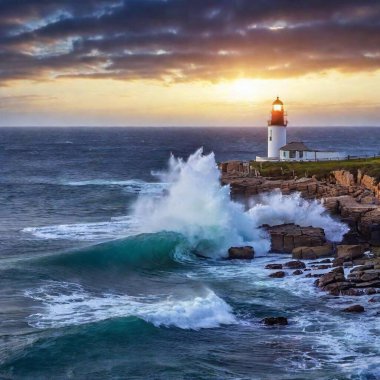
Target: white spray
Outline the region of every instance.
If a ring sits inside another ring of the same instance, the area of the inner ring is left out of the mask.
[[[298,193],[284,197],[279,191],[264,196],[250,210],[245,211],[243,206],[230,200],[230,187],[220,185],[220,173],[216,164],[214,154],[204,155],[201,148],[185,161],[171,157],[168,170],[160,175],[162,182],[171,183],[165,196],[157,198],[141,196],[135,206],[135,217],[142,221],[142,232],[174,231],[183,234],[192,246],[203,254],[216,257],[225,256],[229,247],[239,245],[252,245],[258,255],[266,254],[270,248],[270,241],[268,235],[259,227],[264,224],[273,225],[287,223],[295,223],[304,226],[323,227],[329,240],[339,241],[347,230],[346,226],[326,215],[325,210],[319,202],[303,200]]]

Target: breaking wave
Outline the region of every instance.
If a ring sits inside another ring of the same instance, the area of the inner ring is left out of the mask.
[[[53,281],[35,290],[27,291],[26,296],[42,303],[43,309],[38,313],[29,316],[27,320],[30,326],[38,328],[56,328],[97,322],[111,319],[133,317],[141,319],[158,327],[177,327],[183,329],[199,330],[205,328],[213,328],[223,325],[235,324],[237,321],[230,306],[213,292],[207,288],[202,294],[191,295],[183,299],[176,299],[172,296],[162,297],[132,297],[127,295],[111,294],[92,295],[81,286],[73,283],[59,282]]]
[[[229,247],[237,245],[252,245],[257,255],[263,255],[271,249],[268,234],[260,227],[264,224],[274,225],[286,223],[294,223],[303,226],[320,227],[324,229],[329,240],[340,241],[348,229],[346,225],[331,218],[319,201],[310,201],[302,199],[300,194],[284,195],[277,191],[262,196],[258,201],[254,201],[248,211],[242,205],[231,200],[229,186],[220,186],[220,174],[213,153],[205,156],[201,148],[185,160],[170,157],[168,170],[157,174],[162,181],[155,188],[167,189],[159,195],[147,192],[141,192],[134,206],[132,215],[113,219],[109,222],[28,228],[23,230],[39,238],[54,239],[99,240],[112,239],[144,233],[154,234],[166,231],[180,234],[185,238],[191,248],[203,255],[214,258],[225,257]],[[80,184],[89,184],[87,180]]]

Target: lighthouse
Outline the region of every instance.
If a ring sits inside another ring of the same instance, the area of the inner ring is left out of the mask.
[[[278,97],[272,104],[271,118],[268,122],[268,158],[275,159],[280,159],[280,148],[286,145],[286,131],[287,123],[286,114],[284,110],[284,106],[282,101]]]

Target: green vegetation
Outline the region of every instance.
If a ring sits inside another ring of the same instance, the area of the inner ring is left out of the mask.
[[[370,175],[380,181],[380,157],[374,158],[363,158],[332,161],[302,162],[261,162],[251,161],[250,164],[251,169],[259,171],[262,176],[269,177],[283,178],[304,177],[310,177],[314,175],[319,179],[327,178],[330,172],[336,170],[345,170],[349,171],[356,176],[358,169],[361,169],[363,173]]]

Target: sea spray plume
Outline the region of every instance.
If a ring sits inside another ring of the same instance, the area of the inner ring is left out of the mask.
[[[230,190],[228,186],[220,186],[220,173],[217,167],[214,154],[203,155],[203,149],[199,149],[185,161],[171,156],[167,172],[160,174],[162,181],[171,184],[163,197],[157,198],[140,196],[135,205],[135,217],[142,221],[142,232],[152,233],[162,231],[171,231],[180,233],[186,237],[191,247],[200,253],[212,257],[218,257],[225,256],[229,247],[233,245],[252,244],[257,254],[264,254],[269,250],[270,244],[266,233],[262,231],[250,216],[244,212],[243,206],[230,200]]]
[[[290,195],[283,195],[279,189],[270,193],[262,195],[258,203],[251,205],[252,207],[248,212],[252,219],[258,226],[263,224],[276,225],[287,223],[294,223],[303,226],[308,226],[319,227],[324,229],[328,240],[337,242],[341,241],[344,235],[349,229],[346,224],[340,222],[333,219],[326,211],[322,204],[316,200],[309,201],[302,198],[300,193],[294,193]]]

